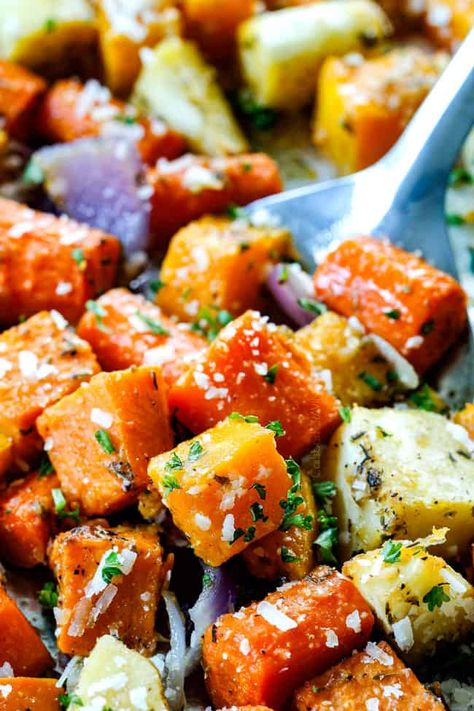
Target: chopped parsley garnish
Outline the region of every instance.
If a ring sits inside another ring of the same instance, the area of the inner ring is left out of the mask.
[[[382,549],[382,557],[385,563],[392,564],[397,563],[401,557],[401,553],[403,546],[402,542],[396,542],[391,540],[387,540],[384,545]]]
[[[385,316],[393,320],[398,320],[401,316],[401,311],[397,309],[384,309],[383,312]]]
[[[250,510],[251,516],[253,521],[256,522],[260,520],[264,522],[268,521],[268,516],[265,515],[264,510],[262,504],[256,502],[250,506]]]
[[[299,466],[295,460],[291,457],[286,460],[287,471],[291,478],[294,486],[301,487],[301,470]]]
[[[383,386],[381,382],[374,376],[366,371],[362,371],[358,376],[361,380],[367,384],[372,390],[377,391],[382,390]]]
[[[148,328],[153,334],[158,335],[166,335],[166,336],[170,335],[168,330],[165,329],[162,325],[145,314],[137,310],[136,315]]]
[[[292,553],[290,551],[286,546],[282,546],[281,549],[281,560],[285,563],[293,563],[300,562],[301,558],[300,558]]]
[[[377,425],[376,428],[378,434],[383,438],[385,438],[392,437],[393,435],[382,428],[381,426]]]
[[[181,486],[175,476],[171,474],[165,474],[162,481],[164,490],[164,497],[167,497],[172,490],[177,489],[181,489]]]
[[[465,218],[461,215],[453,213],[450,213],[445,215],[446,223],[450,226],[459,226],[465,224]]]
[[[388,383],[394,383],[399,381],[399,377],[398,373],[394,370],[388,370],[386,374],[386,379]]]
[[[84,706],[82,700],[74,693],[67,693],[59,695],[59,702],[62,709],[68,709],[72,705],[80,707]]]
[[[423,598],[423,602],[427,605],[430,612],[433,612],[436,607],[440,608],[444,602],[448,602],[450,598],[445,591],[443,587],[444,584],[440,584],[433,587]]]
[[[258,130],[265,131],[271,129],[276,123],[278,119],[278,114],[272,109],[259,105],[249,90],[243,89],[238,95],[238,104],[242,113],[246,115],[254,127]]]
[[[329,499],[334,498],[337,492],[336,485],[331,481],[313,481],[312,486],[314,495],[320,504],[325,505]]]
[[[248,415],[244,416],[237,412],[232,412],[228,417],[232,420],[238,420],[243,421],[247,423],[258,423],[259,419],[258,416],[252,415]]]
[[[59,597],[56,586],[54,582],[46,582],[38,593],[38,601],[44,608],[51,609],[57,606]]]
[[[339,408],[339,414],[342,420],[346,423],[350,423],[351,421],[351,408],[346,406],[344,406]]]
[[[286,462],[288,472],[292,480],[293,484],[288,492],[287,499],[279,502],[280,507],[283,509],[284,513],[283,519],[280,525],[280,530],[286,531],[292,527],[302,528],[307,530],[311,530],[313,523],[313,516],[297,512],[300,505],[305,503],[304,499],[301,495],[301,470],[298,464],[290,457]]]
[[[281,422],[278,420],[277,420],[269,422],[266,426],[265,424],[265,429],[267,429],[275,433],[275,436],[278,437],[284,436],[286,433],[282,426]]]
[[[245,209],[234,204],[230,204],[227,208],[227,214],[229,218],[233,220],[242,219],[248,219],[247,213]]]
[[[227,310],[219,310],[214,307],[202,307],[199,311],[195,322],[191,326],[192,330],[207,338],[208,341],[212,342],[217,336],[221,329],[232,321],[234,317]]]
[[[275,364],[269,368],[267,372],[263,377],[265,381],[272,385],[275,383],[278,371],[279,365]]]
[[[96,323],[99,329],[105,332],[109,330],[103,324],[103,318],[107,316],[107,313],[103,306],[102,306],[97,302],[93,300],[88,300],[86,303],[86,309],[92,313],[95,317]]]
[[[232,538],[230,542],[230,546],[234,543],[240,538],[245,535],[245,531],[241,528],[239,527],[234,530],[234,533]]]
[[[63,519],[72,518],[78,521],[80,516],[80,511],[78,507],[77,507],[72,511],[66,509],[67,502],[61,489],[60,488],[52,489],[51,494],[53,499],[54,507],[55,512],[59,519]]]
[[[300,307],[309,312],[318,316],[326,312],[327,310],[327,306],[321,302],[312,299],[304,298],[300,298],[296,301]]]
[[[44,182],[45,178],[44,174],[42,170],[36,161],[32,158],[27,165],[22,175],[22,181],[27,184],[36,185],[40,185]]]
[[[256,528],[253,526],[249,526],[244,536],[244,540],[245,542],[249,542],[253,540],[255,536]]]
[[[333,526],[321,531],[313,544],[318,547],[318,551],[322,562],[327,563],[336,563],[337,560],[333,551],[334,547],[337,545],[338,539],[338,531],[336,526]]]
[[[114,120],[124,124],[127,125],[133,125],[137,123],[137,121],[136,117],[131,116],[125,113],[121,113],[123,114],[118,114],[114,116]]]
[[[112,550],[107,555],[105,558],[101,573],[103,581],[108,584],[110,583],[113,578],[117,576],[122,574],[122,564],[120,560],[117,552]]]
[[[200,458],[204,454],[204,450],[201,444],[198,440],[195,440],[190,446],[189,450],[188,461],[193,462]]]
[[[474,181],[473,177],[468,171],[461,167],[458,167],[451,171],[450,176],[449,174],[448,184],[452,187],[462,184],[466,184],[473,183]]]
[[[282,264],[282,267],[278,281],[279,284],[283,284],[287,282],[289,274],[288,265],[289,264]]]
[[[213,580],[212,576],[208,573],[204,573],[202,577],[202,584],[204,588],[208,588],[209,587],[213,584]]]
[[[435,394],[429,386],[425,383],[416,391],[411,394],[409,400],[418,408],[430,412],[440,412],[440,408],[434,398]]]
[[[109,433],[103,429],[98,429],[94,434],[94,436],[99,445],[105,453],[109,454],[113,454],[116,450],[111,440]]]
[[[165,465],[165,471],[172,472],[179,469],[183,469],[183,463],[181,459],[176,452],[173,452],[168,460]]]
[[[258,492],[260,499],[265,500],[266,498],[266,488],[265,486],[261,484],[256,482],[250,487],[253,488]]]
[[[56,30],[58,25],[57,21],[53,18],[49,18],[45,21],[44,26],[44,30],[46,33],[50,33],[55,31]]]
[[[149,284],[149,288],[153,295],[155,295],[165,286],[166,286],[165,282],[164,282],[159,279],[154,279],[156,280],[152,280]]]
[[[73,259],[78,265],[80,269],[85,267],[86,263],[84,252],[82,248],[76,248],[72,250],[71,254]]]
[[[46,452],[43,453],[38,473],[38,476],[41,478],[50,474],[54,471],[53,466]]]

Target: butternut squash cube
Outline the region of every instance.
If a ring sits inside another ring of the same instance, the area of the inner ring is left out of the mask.
[[[91,524],[60,534],[53,542],[50,552],[50,563],[58,582],[59,602],[57,641],[60,650],[66,654],[86,656],[91,650],[100,636],[114,633],[129,647],[147,655],[153,654],[156,645],[155,616],[163,580],[168,568],[163,562],[161,548],[156,527],[146,526],[130,528],[123,526],[111,529]]]
[[[455,412],[452,417],[453,422],[463,427],[467,431],[470,438],[474,440],[474,403],[467,403],[462,410]]]
[[[205,217],[182,228],[172,239],[161,269],[161,280],[165,283],[157,295],[157,302],[167,313],[175,315],[183,321],[198,322],[201,309],[225,310],[236,317],[249,308],[258,308],[262,305],[261,290],[266,278],[268,267],[279,260],[289,248],[289,233],[284,229],[261,228],[250,227],[245,221],[213,217]]]
[[[407,124],[432,87],[447,62],[447,57],[442,53],[432,54],[414,47],[391,50],[382,56],[364,60],[362,55],[348,55],[343,58],[328,57],[323,64],[318,85],[318,94],[313,139],[337,165],[341,173],[350,173],[367,167],[382,157],[398,139]]]
[[[21,677],[6,678],[0,678],[0,697],[2,701],[1,707],[3,711],[19,711],[24,709],[30,711],[60,711],[61,708],[59,698],[63,694],[63,690],[56,685],[57,679]]]
[[[48,445],[49,455],[59,478],[63,492],[69,501],[79,503],[81,510],[88,516],[101,515],[120,510],[136,501],[138,493],[146,488],[148,462],[153,456],[169,449],[173,442],[166,398],[166,386],[158,368],[139,367],[112,373],[100,373],[92,379],[90,385],[83,387],[44,412],[37,426]]]
[[[455,49],[458,44],[466,37],[470,30],[474,25],[474,0],[427,0],[426,4],[425,23],[425,27],[427,32],[438,44],[451,50]]]
[[[220,423],[197,438],[181,444],[171,451],[154,458],[149,465],[149,475],[159,490],[166,506],[170,509],[174,522],[188,537],[197,555],[210,565],[218,566],[246,548],[251,541],[261,538],[278,527],[283,517],[283,510],[279,502],[286,500],[291,483],[284,460],[277,452],[274,432],[254,422],[231,418]]]

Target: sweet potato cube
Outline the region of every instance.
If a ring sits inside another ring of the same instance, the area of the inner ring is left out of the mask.
[[[235,44],[237,29],[239,25],[254,14],[255,8],[254,0],[183,0],[182,6],[187,32],[197,40],[203,50],[212,60],[217,61],[230,58],[235,50]]]
[[[466,296],[460,285],[450,276],[431,266],[419,257],[398,248],[385,241],[370,237],[360,237],[345,241],[327,255],[314,274],[315,295],[333,310],[347,317],[355,315],[367,329],[385,339],[414,366],[418,373],[422,373],[435,363],[458,338],[466,323]]]
[[[391,360],[387,360],[387,349],[392,350],[388,343],[382,351],[376,337],[366,335],[362,326],[336,314],[328,311],[317,318],[309,325],[297,331],[295,335],[296,342],[306,351],[318,371],[329,373],[333,392],[345,407],[355,404],[364,405],[384,404],[391,401],[396,393],[405,388],[417,388],[418,378],[412,367],[405,360],[403,369],[397,364],[402,359],[391,353]]]
[[[0,678],[0,708],[4,711],[60,711],[61,708],[59,699],[60,695],[64,693],[62,689],[56,686],[56,679],[20,677],[7,678]]]
[[[305,580],[286,585],[269,594],[262,602],[255,602],[234,614],[223,615],[204,633],[203,660],[207,687],[214,706],[266,705],[274,709],[281,709],[297,686],[310,676],[324,671],[357,648],[364,646],[370,637],[374,620],[368,605],[352,583],[336,571],[325,566],[317,567]]]
[[[349,55],[344,58],[330,57],[324,61],[318,85],[318,98],[313,139],[336,163],[341,172],[348,173],[363,169],[380,159],[398,139],[405,127],[436,81],[447,61],[445,54],[432,54],[415,47],[391,50],[379,57],[364,60],[361,55]]]
[[[52,660],[45,646],[36,631],[0,584],[0,667],[6,663],[10,665],[16,675],[33,676],[41,676],[52,664]]]
[[[292,580],[298,580],[309,574],[315,565],[313,544],[316,537],[317,523],[316,505],[312,491],[311,482],[307,474],[300,471],[301,481],[300,490],[296,494],[304,500],[296,508],[294,513],[299,519],[291,521],[251,545],[244,551],[243,556],[250,573],[256,577],[271,579],[275,579],[283,577]]]
[[[51,214],[39,212],[13,201],[0,198],[0,324],[12,325],[22,317],[28,316],[44,309],[55,309],[74,324],[81,316],[87,301],[111,287],[115,279],[120,252],[120,244],[118,239],[99,230],[76,222],[63,216],[59,218]]]
[[[110,291],[99,298],[96,303],[103,314],[98,322],[96,315],[91,311],[86,312],[79,323],[78,330],[79,335],[90,343],[102,367],[106,370],[120,370],[135,365],[146,364],[160,366],[164,378],[170,384],[174,382],[186,371],[190,364],[204,348],[208,344],[200,335],[191,331],[188,324],[180,324],[164,315],[156,305],[139,295],[133,294],[126,289],[118,288]]]
[[[13,565],[27,568],[46,563],[46,552],[48,541],[55,529],[54,504],[51,491],[60,487],[59,481],[56,475],[52,472],[44,474],[40,471],[33,473],[24,479],[13,482],[0,496],[0,557]]]
[[[287,338],[284,331],[271,324],[257,312],[249,311],[223,329],[218,336],[186,374],[182,376],[170,392],[170,408],[181,422],[194,432],[198,433],[210,427],[234,411],[247,415],[257,415],[262,425],[275,420],[280,421],[286,434],[278,439],[278,449],[285,456],[297,457],[317,443],[325,440],[337,426],[340,421],[337,402],[334,397],[326,392],[320,382],[313,376],[310,362],[304,353]]]
[[[136,501],[138,493],[146,487],[148,461],[152,457],[171,448],[173,442],[166,399],[166,387],[159,370],[155,368],[140,367],[112,373],[100,373],[88,384],[45,411],[38,422],[39,431],[49,444],[49,455],[60,480],[62,490],[69,501],[78,502],[82,511],[88,516],[101,515],[120,510]]]
[[[149,475],[159,490],[166,506],[170,509],[174,522],[189,538],[196,554],[209,565],[218,566],[246,548],[250,541],[258,539],[276,529],[283,518],[283,510],[279,502],[286,499],[291,483],[284,460],[277,452],[274,432],[254,422],[231,418],[220,423],[197,438],[180,444],[172,451],[154,458],[149,467]]]
[[[8,134],[14,138],[24,140],[28,138],[31,130],[34,110],[41,96],[46,91],[46,83],[42,78],[17,64],[0,60],[0,114],[5,121],[5,127]]]
[[[261,292],[269,266],[283,256],[288,247],[289,235],[286,230],[280,229],[250,227],[242,220],[233,221],[225,218],[205,217],[183,228],[173,237],[164,260],[160,275],[164,285],[157,294],[157,302],[166,312],[178,316],[181,320],[199,322],[200,311],[204,308],[222,309],[236,316],[251,308],[259,308],[262,304]]]
[[[474,25],[474,4],[473,0],[427,0],[426,4],[425,23],[425,28],[427,32],[438,44],[451,50],[455,49],[460,42],[466,37],[470,30]]]
[[[423,711],[443,711],[445,705],[419,682],[414,673],[404,665],[387,643],[382,641],[377,644],[369,642],[365,650],[354,655],[320,675],[306,682],[303,687],[297,690],[294,697],[293,706],[294,711],[308,711],[308,709],[379,709],[385,711],[398,711],[402,708]]]
[[[164,576],[168,569],[162,560],[162,552],[156,528],[152,526],[130,527],[122,526],[112,529],[92,525],[79,527],[58,536],[51,545],[50,562],[58,582],[60,617],[61,622],[57,631],[58,647],[63,653],[86,656],[93,648],[97,639],[105,634],[113,633],[129,647],[147,655],[152,655],[156,643],[155,616]]]
[[[36,420],[43,410],[77,388],[100,369],[88,343],[78,338],[67,326],[67,322],[56,312],[40,312],[21,324],[3,332],[0,336],[0,399],[1,403],[0,420],[0,444],[2,452],[0,459],[0,477],[11,467],[24,472],[28,470],[28,465],[37,457],[42,444],[36,429]]]

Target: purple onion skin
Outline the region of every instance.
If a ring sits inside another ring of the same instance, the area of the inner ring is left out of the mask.
[[[276,302],[284,312],[294,323],[300,327],[306,326],[314,320],[315,314],[308,311],[301,307],[298,303],[298,299],[303,298],[311,298],[313,295],[308,293],[308,285],[302,283],[300,288],[296,287],[293,280],[288,279],[281,284],[281,280],[284,264],[277,264],[272,269],[267,279],[267,286],[269,290]]]
[[[146,251],[150,243],[149,225],[150,215],[150,200],[140,195],[139,179],[143,169],[143,164],[136,148],[132,143],[121,139],[90,138],[43,148],[35,153],[34,159],[44,174],[46,191],[61,212],[78,221],[101,229],[118,237],[121,241],[126,257],[138,251]]]

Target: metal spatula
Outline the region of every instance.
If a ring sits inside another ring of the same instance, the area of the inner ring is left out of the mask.
[[[458,276],[445,222],[444,207],[448,177],[462,144],[474,122],[474,29],[465,40],[393,149],[381,160],[371,167],[353,175],[289,191],[257,201],[246,208],[250,213],[265,208],[291,230],[297,250],[306,266],[312,271],[317,261],[317,254],[337,240],[357,235],[387,236],[393,242],[409,251],[420,250],[426,260],[454,276]],[[474,399],[474,348],[470,332],[464,345],[451,355],[449,366],[436,375],[436,385],[448,402],[454,404]]]

